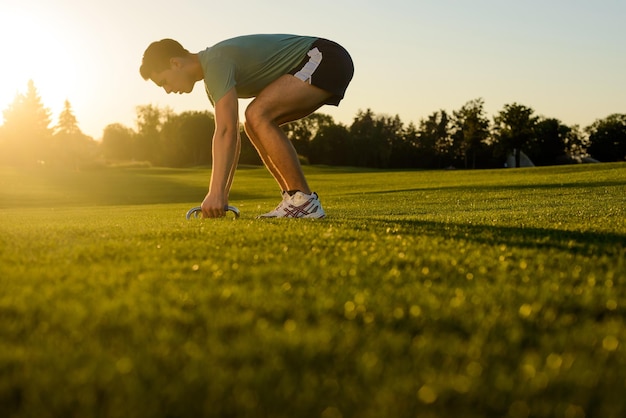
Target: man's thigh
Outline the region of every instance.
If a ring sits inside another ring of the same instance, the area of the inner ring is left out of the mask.
[[[285,123],[305,117],[316,110],[324,104],[326,100],[332,96],[332,93],[305,82],[289,74],[280,77],[276,80],[265,87],[249,105],[246,114],[250,113],[276,121],[279,125]]]

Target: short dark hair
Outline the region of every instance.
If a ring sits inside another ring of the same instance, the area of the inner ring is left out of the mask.
[[[145,51],[143,57],[140,69],[140,74],[145,80],[149,79],[152,73],[164,71],[170,67],[170,59],[176,57],[184,57],[188,55],[189,51],[183,47],[180,43],[172,39],[162,39],[162,40],[151,43]]]

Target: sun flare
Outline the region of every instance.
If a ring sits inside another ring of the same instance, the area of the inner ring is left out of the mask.
[[[78,89],[77,85],[78,78],[73,69],[74,54],[72,52],[73,46],[67,34],[63,32],[63,22],[53,19],[41,18],[46,12],[40,10],[39,15],[21,10],[0,10],[0,39],[3,39],[3,55],[5,59],[0,70],[0,110],[6,110],[14,100],[17,94],[25,93],[29,79],[33,80],[44,105],[52,111],[53,124],[66,99],[72,101],[72,96],[77,95]],[[5,120],[0,115],[0,124]]]

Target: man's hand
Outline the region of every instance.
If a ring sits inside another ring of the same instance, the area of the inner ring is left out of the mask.
[[[201,205],[202,209],[203,217],[208,218],[219,218],[225,216],[225,209],[228,203],[226,199],[222,196],[217,196],[211,193],[208,193],[203,201]]]

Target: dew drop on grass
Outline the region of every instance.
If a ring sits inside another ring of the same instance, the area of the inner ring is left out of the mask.
[[[567,418],[585,418],[586,415],[584,411],[580,406],[571,404],[569,405],[568,405],[564,412],[564,417]]]
[[[451,383],[452,387],[459,393],[463,394],[468,393],[472,386],[472,384],[471,380],[468,377],[461,375],[458,376],[455,376]]]
[[[559,354],[552,353],[547,357],[546,362],[546,364],[550,369],[557,370],[560,368],[563,362],[562,358]]]
[[[116,363],[116,367],[117,371],[121,374],[127,374],[131,372],[133,368],[133,364],[132,360],[127,357],[124,357],[119,359]]]
[[[525,318],[530,316],[532,312],[532,306],[529,304],[524,304],[520,306],[519,311],[520,316],[524,317]]]
[[[375,367],[378,363],[378,357],[375,353],[371,352],[367,352],[363,354],[361,358],[363,363],[366,368],[371,369]]]
[[[587,280],[587,283],[589,287],[594,287],[596,285],[596,281],[594,276],[592,275],[590,275]]]
[[[356,318],[356,305],[351,301],[347,301],[344,305],[344,314],[347,319],[352,320]]]
[[[290,332],[291,332],[295,331],[297,326],[295,321],[291,319],[289,319],[284,322],[284,327],[285,331]]]
[[[471,377],[479,377],[482,373],[483,369],[481,365],[477,362],[473,361],[467,365],[466,370],[467,374]]]
[[[430,404],[434,403],[437,399],[437,394],[431,387],[427,385],[423,385],[418,391],[417,395],[419,400],[423,403],[426,404]]]
[[[334,407],[328,407],[322,412],[321,417],[322,418],[343,418],[343,416],[340,411],[340,410]]]
[[[602,344],[604,349],[608,351],[616,351],[619,345],[619,342],[617,338],[611,335],[604,337]]]
[[[355,303],[360,305],[364,304],[365,300],[365,296],[364,294],[359,292],[360,293],[355,294],[354,301]]]
[[[536,374],[536,371],[535,367],[531,364],[523,364],[521,368],[521,372],[524,377],[528,380],[530,380],[534,378]]]
[[[511,404],[509,411],[508,416],[512,418],[526,418],[530,416],[530,409],[526,403],[522,401],[516,401]]]

